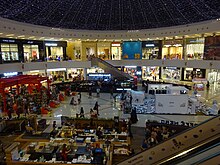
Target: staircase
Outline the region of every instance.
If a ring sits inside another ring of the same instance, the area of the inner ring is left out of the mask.
[[[129,80],[134,78],[128,74],[124,72],[119,70],[112,65],[105,61],[99,58],[95,57],[91,57],[91,62],[92,66],[96,66],[101,68],[107,73],[113,74],[112,75],[113,77],[118,79],[119,80]]]
[[[217,116],[206,121],[171,138],[162,143],[159,144],[140,153],[139,153],[132,157],[126,160],[119,163],[117,164],[120,165],[152,165],[165,164],[169,161],[172,161],[172,159],[176,159],[178,156],[180,157],[185,154],[189,152],[193,149],[205,143],[212,141],[212,140],[220,137],[220,116]]]

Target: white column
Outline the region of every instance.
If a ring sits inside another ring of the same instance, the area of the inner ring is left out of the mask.
[[[87,68],[84,68],[83,70],[84,80],[87,80]]]

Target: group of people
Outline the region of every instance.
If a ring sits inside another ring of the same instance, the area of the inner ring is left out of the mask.
[[[99,108],[100,104],[99,106],[98,102],[97,100],[93,108],[90,109],[90,117],[93,118],[97,118],[99,115]],[[76,117],[85,118],[85,112],[83,107],[80,108],[80,113],[76,115],[78,116]]]
[[[145,136],[142,144],[141,149],[144,150],[157,144],[167,139],[175,133],[175,130],[169,130],[167,127],[163,126],[154,126],[146,125],[145,132]]]

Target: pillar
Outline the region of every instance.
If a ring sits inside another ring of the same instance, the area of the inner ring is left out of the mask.
[[[87,68],[84,68],[83,70],[83,74],[84,80],[87,80]]]

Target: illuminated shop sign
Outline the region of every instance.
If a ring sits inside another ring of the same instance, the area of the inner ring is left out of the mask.
[[[7,72],[9,73],[4,73],[4,75],[5,77],[14,76],[18,75],[18,72]]]
[[[106,76],[111,77],[111,74],[89,74],[89,77],[101,77]]]
[[[29,41],[26,43],[30,44],[33,44],[33,41]]]
[[[122,45],[119,43],[114,43],[113,42],[112,47],[120,47]]]
[[[155,47],[155,44],[147,44],[144,46],[149,47]]]
[[[57,46],[59,44],[55,43],[45,43],[45,46]]]
[[[193,43],[198,44],[204,44],[205,39],[203,38],[197,38],[193,39],[188,39],[186,40],[187,44],[195,44]]]
[[[14,40],[10,40],[4,39],[1,41],[5,42],[14,43],[16,41]]]

